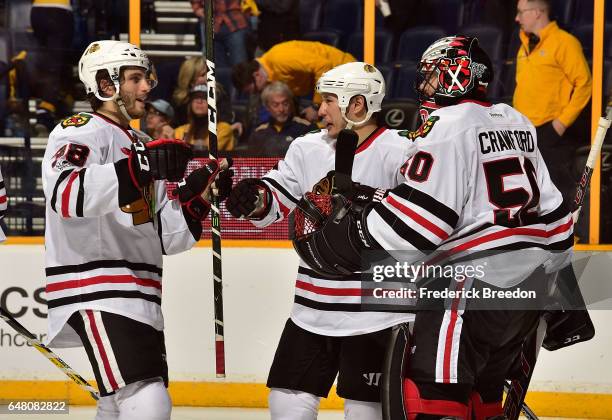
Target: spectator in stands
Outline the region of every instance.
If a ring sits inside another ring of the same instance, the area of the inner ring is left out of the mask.
[[[575,121],[581,111],[589,102],[591,94],[591,74],[579,41],[569,33],[559,28],[556,22],[549,19],[550,0],[518,0],[516,20],[520,25],[521,45],[517,54],[516,77],[516,87],[513,99],[514,107],[529,118],[536,127],[538,140],[538,146],[549,170],[551,178],[568,204],[573,200],[575,180],[570,171],[578,139],[570,132],[566,131]]]
[[[260,12],[257,33],[257,45],[261,50],[266,51],[275,45],[282,42],[301,38],[299,15],[299,0],[256,0],[257,6]]]
[[[41,63],[44,63],[45,71],[38,74],[32,82],[36,82],[40,86],[37,93],[44,101],[48,103],[51,114],[60,117],[66,115],[71,111],[62,103],[62,96],[68,90],[72,74],[71,65],[71,48],[74,32],[74,18],[70,0],[33,0],[30,16],[32,28],[42,56]]]
[[[281,82],[274,82],[267,85],[264,89],[261,95],[262,102],[264,106],[268,111],[270,115],[269,121],[258,126],[251,135],[249,139],[249,149],[254,155],[273,156],[284,156],[289,146],[294,139],[305,134],[310,131],[317,129],[317,126],[304,119],[295,116],[293,96],[291,91],[285,83]]]
[[[176,111],[176,115],[175,122],[178,124],[185,124],[187,120],[187,112],[188,108],[190,91],[195,85],[198,78],[206,78],[206,67],[204,59],[200,56],[198,57],[190,57],[183,62],[180,67],[177,79],[177,85],[173,92],[172,99],[173,105]]]
[[[250,32],[249,20],[249,16],[242,11],[240,0],[214,0],[214,43],[216,64],[218,67],[226,65],[231,66],[244,61],[248,60],[247,47],[247,43]],[[202,20],[205,15],[204,4],[204,0],[190,0],[195,15]]]
[[[174,111],[171,105],[166,101],[162,99],[158,99],[151,102],[147,102],[146,107],[146,115],[145,119],[146,125],[146,133],[154,139],[164,138],[169,139],[174,138],[174,129],[170,126],[171,122],[174,117]]]
[[[275,81],[281,81],[286,83],[296,97],[300,97],[313,95],[313,101],[316,106],[322,101],[320,95],[314,93],[315,83],[323,73],[341,64],[357,61],[353,56],[334,47],[317,42],[309,41],[288,41],[276,45],[260,57],[253,60],[240,63],[234,66],[232,72],[232,80],[236,88],[240,91],[248,93],[261,92],[268,83]],[[301,114],[312,123],[317,120],[317,112],[314,106],[309,106]]]
[[[196,154],[203,155],[207,152],[209,147],[208,142],[209,138],[208,121],[207,85],[202,84],[198,84],[191,89],[188,113],[188,123],[176,128],[173,136],[178,139],[182,139],[190,144]],[[229,151],[234,149],[235,139],[231,126],[226,122],[217,122],[217,138],[219,151]]]
[[[206,84],[206,66],[203,58],[201,56],[188,58],[181,65],[177,80],[177,85],[174,90],[172,97],[172,101],[175,109],[175,124],[181,125],[186,123],[190,98],[190,92],[195,85],[200,84]],[[229,96],[221,84],[217,82],[216,87],[216,97],[218,116],[219,121],[233,123],[233,115],[231,107],[231,101]],[[242,127],[239,122],[234,128],[241,133]]]
[[[503,46],[507,45],[514,28],[515,23],[513,18],[516,16],[516,2],[505,0],[476,0],[475,5],[475,10],[479,10],[482,15],[479,23],[492,25],[502,30],[503,38]]]

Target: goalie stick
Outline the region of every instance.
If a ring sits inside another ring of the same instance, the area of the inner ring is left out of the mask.
[[[29,344],[35,348],[48,359],[66,375],[92,396],[95,400],[99,400],[99,395],[95,388],[91,385],[56,354],[46,346],[39,341],[34,334],[33,334],[21,324],[7,311],[0,307],[0,316],[3,320],[26,340]]]
[[[528,336],[523,345],[523,351],[520,356],[521,371],[519,378],[511,381],[507,386],[507,396],[504,405],[504,413],[508,420],[517,420],[521,411],[518,407],[525,407],[524,401],[538,356],[546,335],[547,321],[543,316],[536,331]],[[573,221],[577,222],[585,198],[586,190],[590,182],[595,164],[600,152],[608,129],[612,122],[612,103],[608,103],[605,117],[600,117],[597,130],[581,178],[577,184],[575,197],[572,203]],[[536,420],[538,416],[531,416],[523,409],[524,413],[529,420]]]
[[[219,200],[217,195],[213,193],[211,203],[211,228],[213,263],[214,324],[215,334],[216,378],[225,378],[224,324],[223,307],[223,293],[221,247],[221,232]],[[214,160],[218,158],[217,127],[216,88],[216,81],[214,57],[214,19],[213,0],[205,0],[205,44],[207,72],[208,132],[209,130],[209,158]]]

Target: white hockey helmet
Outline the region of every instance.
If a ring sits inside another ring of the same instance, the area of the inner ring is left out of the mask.
[[[96,78],[97,72],[101,70],[107,70],[118,94],[119,91],[120,79],[120,71],[122,67],[132,66],[144,68],[146,72],[148,80],[152,90],[157,84],[157,77],[154,68],[147,55],[139,48],[134,45],[127,42],[111,40],[93,41],[85,50],[79,61],[79,78],[84,83],[87,94],[92,93],[99,99],[103,101],[108,101],[115,98],[106,97],[101,95]]]
[[[375,67],[369,64],[362,62],[353,62],[340,65],[324,73],[317,82],[316,89],[319,94],[326,93],[335,94],[344,119],[351,125],[359,125],[364,123],[369,120],[372,114],[381,110],[382,102],[385,95],[385,82],[382,73]],[[346,115],[346,110],[351,99],[356,96],[364,96],[367,106],[367,113],[364,120],[356,122],[349,120]]]

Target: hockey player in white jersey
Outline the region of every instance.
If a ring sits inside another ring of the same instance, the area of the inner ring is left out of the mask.
[[[3,181],[1,170],[0,172],[0,220],[2,220],[6,213],[8,202],[4,180]],[[5,232],[3,230],[0,224],[0,243],[6,240]]]
[[[161,307],[162,289],[162,254],[173,254],[190,249],[201,236],[201,220],[208,214],[210,185],[216,178],[220,189],[228,192],[232,182],[227,170],[218,177],[219,165],[214,161],[189,175],[178,189],[178,199],[168,199],[164,180],[180,181],[191,155],[189,147],[179,140],[152,140],[143,133],[130,128],[129,121],[144,116],[146,98],[156,83],[154,70],[147,56],[133,44],[117,41],[97,41],[88,46],[79,62],[79,76],[85,87],[94,112],[82,112],[62,121],[51,133],[42,165],[43,184],[46,200],[46,293],[49,310],[49,345],[57,347],[85,346],[101,394],[96,419],[170,420],[171,402],[166,387],[168,382]]]
[[[312,265],[318,264],[320,273],[332,275],[370,266],[369,250],[385,250],[395,256],[401,251],[430,264],[432,256],[463,256],[469,252],[501,249],[518,251],[521,258],[512,262],[508,259],[494,275],[485,275],[479,284],[501,289],[521,282],[544,265],[554,271],[552,250],[570,250],[573,245],[573,220],[559,192],[551,181],[537,146],[535,129],[528,119],[508,105],[488,103],[486,93],[493,76],[491,61],[474,37],[454,36],[438,40],[426,50],[418,66],[416,87],[421,101],[431,112],[426,122],[427,134],[415,141],[416,148],[402,169],[405,179],[380,202],[362,208],[352,206],[349,198],[338,195],[329,198],[332,210],[319,230],[295,240],[302,260]],[[416,420],[451,419],[504,419],[501,404],[504,381],[519,351],[522,339],[538,322],[539,312],[518,310],[470,310],[472,304],[463,299],[451,299],[452,305],[437,310],[417,311],[406,378],[401,383],[403,395],[397,401],[401,407],[389,418]],[[437,278],[436,287],[466,290],[478,283],[474,278],[445,280]]]
[[[381,419],[380,378],[386,344],[391,326],[412,319],[413,314],[405,313],[364,310],[360,296],[360,276],[325,276],[317,273],[308,265],[301,261],[297,272],[294,303],[290,319],[286,322],[267,382],[271,389],[269,403],[272,420],[316,419],[321,396],[325,398],[338,374],[337,394],[345,399],[344,407],[346,419]],[[385,189],[395,187],[401,179],[399,168],[406,159],[412,140],[377,124],[374,114],[380,110],[385,91],[384,77],[376,68],[366,63],[355,62],[342,65],[327,72],[318,80],[317,89],[323,99],[319,113],[326,125],[325,129],[312,132],[294,140],[278,166],[261,179],[244,179],[235,186],[226,202],[227,209],[236,217],[247,217],[254,225],[262,227],[287,218],[302,195],[312,190],[325,194],[333,183],[333,175],[325,175],[334,168],[337,134],[350,123],[360,139],[354,155],[353,175],[356,181],[380,187],[359,189],[354,195],[366,200],[382,197]]]

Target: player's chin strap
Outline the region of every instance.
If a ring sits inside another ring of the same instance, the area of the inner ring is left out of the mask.
[[[344,120],[346,121],[347,125],[345,128],[350,130],[356,128],[357,128],[365,124],[371,117],[373,113],[372,111],[368,110],[365,117],[360,121],[355,122],[347,117],[346,112],[346,107],[342,108],[341,109],[341,113]]]
[[[123,116],[128,121],[130,121],[134,118],[128,114],[125,104],[122,98],[119,94],[120,93],[116,93],[113,97],[113,101],[118,105],[120,111]]]

